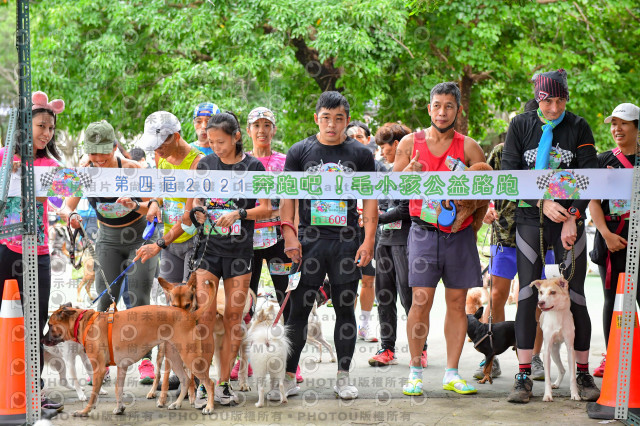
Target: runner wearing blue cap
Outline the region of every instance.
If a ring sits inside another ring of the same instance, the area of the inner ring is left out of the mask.
[[[193,123],[197,136],[197,140],[189,144],[201,151],[205,155],[213,154],[213,150],[210,148],[207,136],[206,129],[207,124],[210,117],[220,113],[220,109],[216,104],[209,102],[204,102],[195,107],[193,114]]]

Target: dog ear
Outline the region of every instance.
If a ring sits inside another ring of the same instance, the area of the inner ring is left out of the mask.
[[[60,305],[61,308],[71,308],[72,306],[71,302],[67,302],[65,303]]]
[[[536,280],[530,283],[529,287],[533,287],[535,286],[539,291],[542,280]]]
[[[557,284],[560,288],[566,291],[568,291],[568,282],[563,278],[559,278]]]
[[[475,311],[474,317],[479,320],[481,319],[483,314],[484,308],[482,305],[476,312]]]
[[[187,283],[185,284],[188,286],[194,288],[197,286],[197,279],[196,274],[194,274],[192,273]]]
[[[160,285],[167,293],[171,293],[175,286],[174,284],[170,283],[163,278],[162,277],[158,277],[158,281]]]

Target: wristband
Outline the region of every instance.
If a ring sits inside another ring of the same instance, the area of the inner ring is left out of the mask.
[[[147,208],[150,208],[152,203],[156,203],[159,209],[160,207],[160,205],[157,199],[153,198],[152,198],[148,201],[147,206]]]
[[[281,221],[281,228],[285,226],[286,226],[293,230],[293,231],[297,238],[298,234],[297,230],[295,227],[291,222],[287,221]]]
[[[136,207],[131,211],[136,212],[140,209],[140,203],[136,200],[132,200],[136,203]]]
[[[197,230],[196,226],[192,223],[192,224],[188,226],[183,223],[181,223],[181,226],[184,232],[190,235],[194,235],[195,234]]]

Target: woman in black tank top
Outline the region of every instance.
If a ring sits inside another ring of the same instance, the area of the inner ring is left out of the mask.
[[[147,242],[143,238],[143,232],[147,224],[145,216],[151,199],[131,198],[127,197],[113,198],[91,197],[87,199],[96,212],[99,224],[96,242],[96,266],[104,272],[96,271],[96,290],[99,294],[135,259],[137,249],[144,244],[155,243],[157,236],[157,230]],[[140,168],[139,164],[131,160],[117,157],[115,132],[110,124],[104,121],[89,124],[85,132],[85,150],[89,160],[88,167],[113,168]],[[158,263],[156,258],[142,264],[138,262],[126,276],[129,290],[128,294],[123,294],[123,298],[129,297],[131,307],[146,305],[150,304],[150,292]],[[80,227],[81,217],[75,210],[81,198],[75,197],[66,199],[66,205],[60,214],[75,230]],[[106,293],[98,301],[97,310],[104,312],[112,301]],[[117,300],[124,277],[112,286],[110,292]],[[147,371],[147,363],[143,360],[141,367],[141,379],[148,380],[150,375]],[[151,376],[153,371],[151,366]]]

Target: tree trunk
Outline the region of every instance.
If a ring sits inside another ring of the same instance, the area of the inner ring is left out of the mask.
[[[322,62],[319,61],[319,52],[315,49],[309,48],[303,38],[292,38],[291,42],[295,49],[295,54],[296,58],[303,66],[309,75],[315,80],[321,91],[337,91],[342,92],[345,87],[336,87],[336,83],[343,73],[342,69],[334,67],[334,58],[329,58]]]
[[[471,77],[465,73],[460,81],[461,101],[462,113],[459,118],[455,126],[456,131],[464,135],[468,135],[468,116],[469,112],[472,87],[474,83]]]
[[[476,83],[490,78],[490,71],[486,71],[478,73],[473,73],[471,66],[467,65],[463,67],[463,75],[460,81],[460,83],[462,114],[455,126],[456,131],[464,135],[468,135],[469,112],[471,95],[474,83]]]

